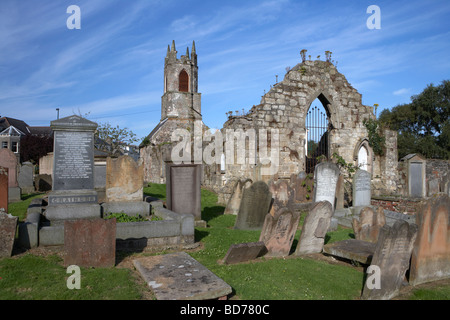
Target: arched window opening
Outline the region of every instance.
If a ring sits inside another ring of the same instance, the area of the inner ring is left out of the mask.
[[[329,120],[328,114],[324,106],[324,102],[322,97],[317,97],[311,104],[307,112],[305,121],[306,129],[305,154],[306,156],[306,172],[309,173],[314,172],[314,168],[321,156],[329,158],[328,138]]]
[[[361,146],[358,152],[358,166],[360,169],[368,171],[368,151],[365,146]]]
[[[184,69],[180,72],[179,77],[179,91],[182,92],[188,92],[189,90],[189,77],[186,71]]]

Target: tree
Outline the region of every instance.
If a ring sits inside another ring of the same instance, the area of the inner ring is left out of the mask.
[[[111,126],[108,122],[103,124],[99,123],[97,130],[95,134],[95,144],[97,149],[108,153],[108,155],[116,157],[122,155],[124,150],[124,146],[133,144],[138,141],[135,134],[131,131],[126,128],[121,128],[117,125],[116,127]]]
[[[54,137],[50,136],[26,135],[21,137],[20,144],[20,157],[22,162],[30,161],[35,164],[39,163],[39,158],[43,157],[48,153],[53,151],[53,138]]]
[[[440,85],[436,86],[432,84],[428,85],[420,94],[412,96],[410,104],[403,104],[396,106],[390,110],[386,109],[381,112],[379,119],[381,123],[398,132],[398,141],[397,141],[399,157],[400,158],[410,153],[419,153],[427,158],[446,159],[450,159],[450,80],[444,80]]]

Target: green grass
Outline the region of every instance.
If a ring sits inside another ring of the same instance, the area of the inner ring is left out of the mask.
[[[30,204],[31,200],[35,198],[40,198],[44,196],[46,194],[42,193],[37,193],[35,194],[26,194],[21,196],[22,201],[11,203],[8,204],[8,213],[13,215],[19,217],[19,221],[23,221],[26,217],[26,215],[27,209]]]
[[[348,265],[334,264],[305,257],[298,257],[291,255],[285,258],[268,258],[262,257],[250,262],[232,265],[219,264],[232,244],[259,241],[260,231],[237,230],[233,228],[237,216],[223,214],[225,207],[217,204],[217,194],[207,190],[202,190],[202,219],[207,222],[208,228],[195,228],[195,240],[202,243],[201,249],[189,251],[190,255],[204,265],[231,286],[236,298],[243,300],[350,300],[359,298],[363,284],[364,275],[361,270]],[[57,255],[38,256],[28,253],[19,256],[0,259],[0,299],[20,300],[25,299],[41,300],[46,299],[60,299],[64,300],[77,299],[111,299],[116,300],[141,299],[148,289],[140,277],[136,282],[136,273],[126,268],[81,268],[81,290],[69,290],[66,285],[68,275],[61,258]],[[420,300],[450,299],[450,285],[442,285],[434,288],[429,287],[413,289],[407,299]],[[21,202],[10,205],[10,212],[24,219],[26,215],[26,209],[31,199],[43,195],[26,195]],[[352,229],[339,227],[336,231],[327,233],[325,241],[329,243],[354,237]],[[145,194],[165,200],[165,185],[151,184],[143,190]],[[295,250],[301,231],[297,230],[291,253]],[[305,212],[300,218],[300,227],[304,222]],[[122,252],[117,252],[118,257],[128,257]],[[136,253],[132,256],[138,257],[149,253]]]

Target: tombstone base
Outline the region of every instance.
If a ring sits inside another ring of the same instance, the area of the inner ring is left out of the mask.
[[[19,187],[9,187],[8,190],[8,202],[17,202],[21,201],[21,188]]]
[[[101,218],[101,206],[98,204],[88,204],[75,204],[53,205],[49,205],[44,213],[45,216],[53,225],[59,222],[64,222],[64,220],[86,219],[95,218]]]

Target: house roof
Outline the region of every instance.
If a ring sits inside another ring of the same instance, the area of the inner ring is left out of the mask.
[[[28,128],[28,124],[21,120],[12,118],[10,117],[1,117],[0,120],[0,130],[3,131],[11,126],[12,126],[19,130],[26,135],[31,133]]]

